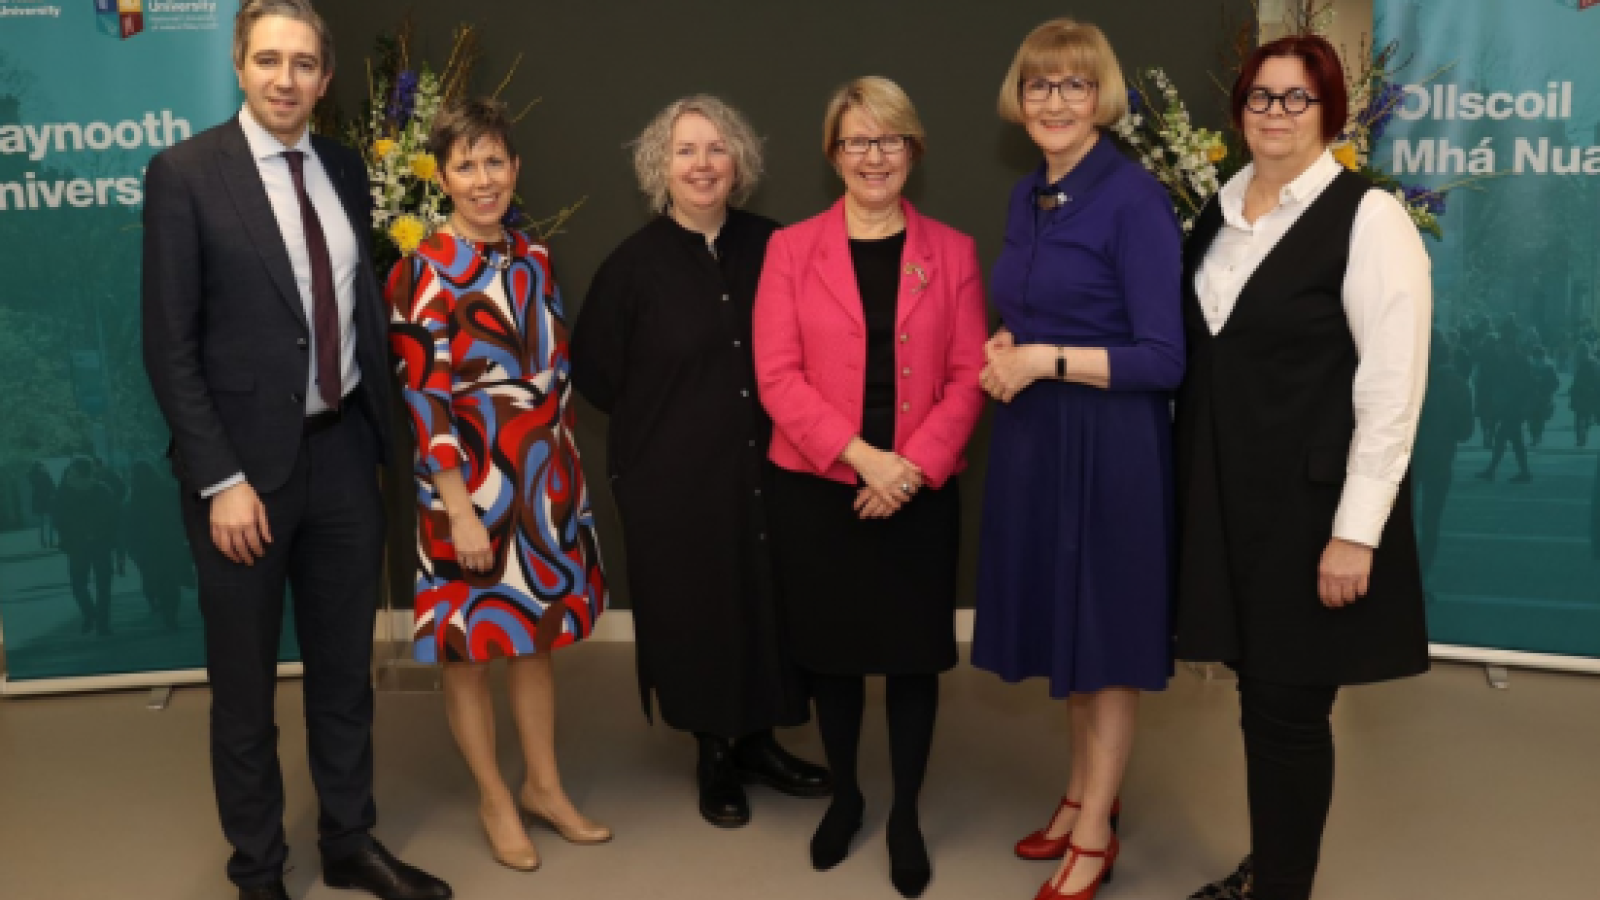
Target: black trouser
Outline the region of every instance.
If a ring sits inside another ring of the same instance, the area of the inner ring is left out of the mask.
[[[1494,430],[1494,438],[1491,458],[1487,470],[1491,474],[1496,470],[1504,455],[1507,443],[1509,442],[1521,474],[1529,472],[1525,443],[1522,434],[1523,421],[1519,418],[1500,418],[1496,423]]]
[[[1425,457],[1419,454],[1414,459],[1412,470],[1414,488],[1416,525],[1419,559],[1423,573],[1431,571],[1439,543],[1442,516],[1453,481],[1454,450]]]
[[[292,589],[296,632],[304,665],[303,689],[311,774],[320,804],[319,848],[325,861],[346,856],[367,846],[377,816],[372,795],[372,695],[370,668],[384,527],[376,474],[376,434],[351,401],[336,425],[304,437],[291,477],[282,487],[263,496],[273,541],[252,567],[231,562],[216,549],[209,531],[209,501],[186,496],[183,515],[196,562],[212,692],[211,749],[214,785],[224,834],[235,850],[228,864],[228,878],[244,888],[280,879],[287,853],[282,822],[284,799],[274,716],[277,662],[286,586]]]
[[[97,547],[76,547],[68,552],[70,587],[87,629],[90,625],[103,634],[109,630],[109,617],[112,586],[112,552],[109,546]],[[88,587],[92,572],[94,580],[94,591],[92,596]]]
[[[886,677],[886,706],[894,796],[891,817],[916,821],[917,803],[931,751],[938,701],[938,675],[892,675]],[[857,769],[857,758],[864,707],[864,675],[825,675],[812,673],[811,680],[819,730],[832,776],[836,801],[858,801],[861,797]]]
[[[1338,688],[1334,686],[1293,686],[1272,683],[1241,675],[1238,684],[1245,746],[1254,875],[1254,900],[1307,900],[1311,897],[1334,780],[1334,751],[1330,716]]]

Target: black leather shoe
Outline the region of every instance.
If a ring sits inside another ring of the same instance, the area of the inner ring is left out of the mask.
[[[385,900],[450,900],[454,895],[448,884],[396,858],[375,839],[369,847],[343,858],[324,863],[323,880],[331,888],[363,890]]]
[[[1253,900],[1253,857],[1246,856],[1235,871],[1226,878],[1203,887],[1191,895],[1189,900]]]
[[[280,879],[268,884],[249,887],[240,887],[239,892],[239,900],[291,900],[283,883]]]
[[[758,782],[788,795],[806,798],[828,797],[833,790],[830,773],[823,767],[810,763],[791,754],[780,745],[770,730],[755,733],[736,741],[733,753],[734,763],[743,780]]]
[[[710,823],[721,828],[737,828],[748,824],[750,817],[749,805],[734,764],[732,744],[727,739],[707,734],[696,734],[699,741],[699,758],[697,768],[700,813]]]

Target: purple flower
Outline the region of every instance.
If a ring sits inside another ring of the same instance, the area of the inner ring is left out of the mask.
[[[502,225],[507,228],[518,228],[520,224],[524,219],[524,212],[516,203],[512,203],[508,208],[502,220]]]
[[[1380,139],[1401,103],[1403,90],[1400,85],[1389,81],[1383,81],[1373,95],[1369,103],[1356,117],[1358,123],[1367,129],[1373,143]]]
[[[1408,204],[1421,207],[1436,217],[1444,214],[1446,210],[1446,191],[1436,191],[1420,187],[1405,187],[1403,191]]]
[[[408,123],[414,112],[415,102],[419,79],[415,71],[407,70],[400,73],[397,77],[387,110],[388,119],[402,126]]]
[[[1137,89],[1130,88],[1128,91],[1128,98],[1129,112],[1136,113],[1143,107],[1143,97]]]

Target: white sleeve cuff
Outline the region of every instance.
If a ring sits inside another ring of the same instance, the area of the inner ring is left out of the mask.
[[[1342,539],[1374,548],[1378,547],[1385,525],[1398,493],[1398,485],[1353,472],[1348,472],[1333,526],[1333,536]]]
[[[225,490],[245,481],[244,473],[240,472],[223,481],[209,487],[200,492],[201,499],[208,499]]]

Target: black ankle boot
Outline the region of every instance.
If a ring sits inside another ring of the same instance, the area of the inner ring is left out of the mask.
[[[697,767],[700,812],[709,823],[722,828],[735,828],[745,826],[750,820],[749,806],[733,761],[732,744],[728,739],[708,734],[696,733],[699,744],[699,755]]]
[[[920,897],[931,880],[931,864],[915,811],[907,814],[897,810],[891,812],[886,829],[886,839],[891,862],[891,881],[902,896],[910,898]]]

